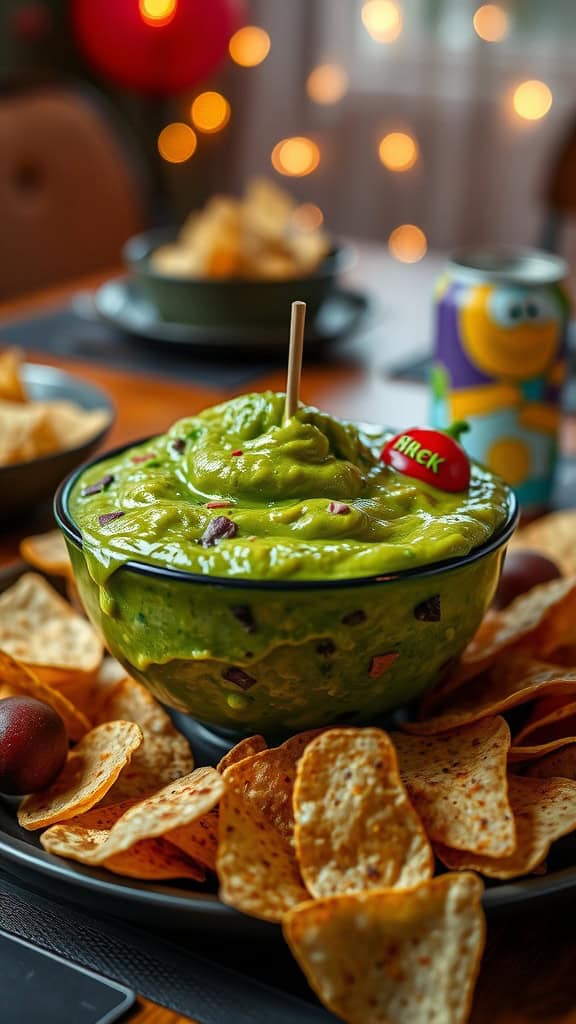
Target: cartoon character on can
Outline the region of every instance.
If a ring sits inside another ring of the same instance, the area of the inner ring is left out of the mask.
[[[566,294],[560,284],[511,284],[487,281],[467,282],[446,274],[437,285],[437,324],[435,362],[432,373],[433,423],[441,428],[456,420],[466,419],[471,430],[465,439],[465,447],[473,456],[506,479],[516,490],[523,506],[545,505],[550,499],[557,456],[562,387],[566,370],[565,340],[568,305]]]

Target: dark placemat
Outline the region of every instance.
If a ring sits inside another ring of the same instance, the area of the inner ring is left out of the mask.
[[[46,899],[30,885],[2,870],[0,874],[0,928],[130,987],[146,998],[207,1024],[270,1024],[328,1024],[336,1018],[315,1004],[279,936],[278,944],[264,950],[252,945],[241,950],[227,946],[225,935],[215,950],[200,937],[155,934],[153,920],[146,931],[108,918],[87,914],[64,902]],[[305,1001],[284,990],[294,987],[311,1000]],[[262,976],[268,984],[255,979]]]
[[[162,348],[139,343],[97,320],[80,316],[72,304],[24,319],[14,319],[0,323],[0,343],[18,344],[24,348],[103,364],[109,367],[184,379],[207,387],[241,389],[260,376],[278,367],[278,361],[253,361],[220,355],[216,360],[181,352],[170,347]]]

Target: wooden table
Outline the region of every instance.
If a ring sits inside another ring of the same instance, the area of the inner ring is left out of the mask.
[[[563,901],[552,907],[490,922],[488,943],[470,1024],[576,1024],[576,901]],[[426,401],[425,389],[391,382],[386,376],[387,354],[369,336],[360,343],[357,358],[305,371],[302,384],[303,398],[337,414],[352,418],[405,422],[406,407],[414,421],[425,418]],[[37,356],[38,360],[72,370],[106,389],[117,407],[117,417],[110,439],[111,444],[165,429],[175,418],[193,413],[205,406],[232,396],[232,392],[189,385],[166,379],[153,379],[137,372],[130,374],[75,361]],[[93,286],[100,279],[90,278],[0,308],[0,320],[62,301],[80,286]],[[174,1024],[186,1019],[141,999],[134,1019],[140,1024]],[[367,255],[372,262],[368,276],[375,282],[377,276],[397,273],[390,292],[401,291],[409,277],[395,269],[373,250]],[[21,531],[13,530],[0,536],[0,566],[17,557]],[[413,277],[414,292],[423,297],[437,270],[437,265],[427,267]],[[276,372],[254,382],[254,388],[283,388],[284,373]],[[567,422],[564,435],[564,446],[576,450],[576,421]],[[9,340],[9,330],[0,331],[0,340]],[[420,332],[425,329],[425,317],[419,314]],[[400,323],[407,312],[399,310]]]

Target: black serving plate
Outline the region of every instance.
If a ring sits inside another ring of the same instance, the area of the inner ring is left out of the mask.
[[[276,351],[287,351],[287,329],[285,324],[197,325],[163,320],[153,302],[134,278],[123,277],[109,280],[98,289],[94,296],[94,306],[100,318],[129,336],[142,342],[172,346],[205,354],[211,352],[249,352],[269,355]],[[315,316],[309,318],[305,332],[306,350],[316,349],[353,333],[367,317],[370,307],[368,297],[360,292],[339,288],[334,290],[322,304]],[[286,324],[290,312],[286,307]]]
[[[193,888],[178,883],[154,884],[127,879],[49,854],[40,847],[39,833],[20,829],[16,817],[17,799],[0,796],[0,862],[38,889],[88,909],[121,917],[135,923],[181,931],[195,931],[232,940],[239,937],[268,941],[279,935],[279,927],[244,915],[220,902],[215,887]],[[483,904],[488,915],[521,910],[531,911],[540,904],[576,898],[576,834],[555,843],[548,861],[548,873],[504,883],[487,881]],[[174,720],[190,741],[197,765],[215,763],[230,745],[226,739],[183,715],[174,714]],[[27,568],[22,562],[0,571],[0,592],[12,584]]]

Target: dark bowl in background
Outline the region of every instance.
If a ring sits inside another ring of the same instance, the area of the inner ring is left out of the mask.
[[[305,277],[294,277],[276,281],[244,278],[217,279],[171,276],[159,272],[152,267],[149,257],[160,245],[176,242],[178,230],[161,228],[151,230],[129,239],[123,249],[124,262],[146,295],[154,304],[162,320],[184,324],[241,326],[286,324],[289,319],[291,302],[297,299],[306,302],[308,319],[312,319],[324,301],[338,286],[340,274],[351,265],[354,259],[353,251],[349,247],[335,246],[315,272]]]
[[[85,381],[54,367],[30,363],[25,363],[22,368],[22,377],[29,399],[39,401],[68,400],[87,410],[103,409],[109,412],[109,419],[104,428],[82,445],[27,461],[0,467],[0,522],[8,521],[18,515],[32,511],[39,504],[50,499],[63,478],[95,452],[107,435],[114,420],[114,407],[105,392]]]

